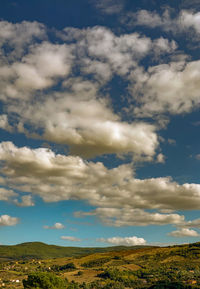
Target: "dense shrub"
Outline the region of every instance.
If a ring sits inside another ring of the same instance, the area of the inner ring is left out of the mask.
[[[172,282],[160,281],[158,282],[149,288],[150,289],[188,289],[192,287],[190,286],[188,286],[183,284],[179,282]]]
[[[121,285],[122,284],[127,287],[130,287],[137,284],[138,279],[134,274],[132,271],[121,271],[117,269],[107,269],[102,272],[103,273],[98,274],[98,277],[105,278],[103,279],[108,279],[116,282],[115,283],[116,285],[118,281]]]
[[[98,259],[89,261],[82,264],[81,265],[82,267],[89,268],[102,266],[104,264],[110,261],[110,258],[100,258]]]
[[[67,270],[67,271],[71,270],[75,270],[76,268],[76,267],[72,261],[71,263],[67,263],[67,264],[61,266],[57,265],[53,265],[51,269],[56,272]]]
[[[33,288],[40,289],[66,289],[66,282],[62,279],[56,276],[55,274],[51,273],[40,272],[36,272],[28,275],[28,279],[27,280],[23,280],[23,284],[25,289],[29,289]]]

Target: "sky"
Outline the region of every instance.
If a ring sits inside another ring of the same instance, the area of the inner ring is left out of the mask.
[[[164,245],[197,242],[200,238],[200,181],[199,177],[200,161],[200,21],[200,1],[122,0],[17,0],[2,0],[0,6],[0,243],[10,245],[25,242],[37,241],[64,246],[97,247],[120,245]]]

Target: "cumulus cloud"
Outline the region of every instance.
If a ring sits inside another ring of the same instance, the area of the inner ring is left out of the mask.
[[[62,241],[63,240],[75,242],[80,242],[81,240],[81,239],[71,236],[61,236]]]
[[[200,72],[199,74],[200,61],[187,62],[174,62],[167,64],[162,64],[154,67],[150,67],[147,72],[146,72],[141,69],[132,74],[132,78],[133,84],[130,91],[133,96],[140,104],[140,106],[134,108],[135,113],[140,116],[147,116],[158,115],[166,113],[173,114],[178,114],[191,112],[195,108],[196,110],[199,106],[199,88]]]
[[[2,77],[0,85],[2,89],[3,99],[4,101],[6,96],[12,98],[26,98],[31,97],[31,92],[34,90],[39,90],[47,88],[54,85],[58,77],[61,78],[68,75],[70,71],[71,67],[71,62],[72,58],[70,48],[65,45],[52,44],[48,42],[44,42],[30,47],[29,53],[22,58],[19,62],[14,62],[9,66],[2,66],[0,70]]]
[[[57,229],[58,230],[63,229],[66,227],[61,223],[58,222],[56,223],[52,226],[48,226],[46,225],[45,224],[44,229]]]
[[[4,142],[0,144],[0,159],[2,179],[0,181],[11,190],[17,190],[23,192],[39,195],[46,202],[54,202],[71,199],[78,200],[85,200],[98,209],[91,214],[96,214],[102,219],[107,219],[112,225],[119,226],[127,225],[168,224],[180,224],[184,222],[184,217],[177,214],[170,214],[150,213],[143,211],[147,209],[162,210],[191,210],[200,208],[200,185],[196,184],[187,184],[180,185],[169,178],[163,178],[139,179],[135,178],[132,164],[122,165],[112,169],[107,169],[102,163],[98,162],[97,163],[85,161],[79,157],[56,154],[49,149],[42,148],[36,149],[31,149],[26,147],[18,148],[9,142]]]
[[[117,226],[139,224],[181,224],[185,222],[183,216],[173,213],[160,213],[164,211],[200,209],[200,184],[187,184],[180,185],[169,177],[163,178],[137,179],[134,175],[133,164],[122,165],[109,170],[100,162],[86,161],[81,158],[89,158],[104,154],[129,155],[135,161],[153,161],[164,162],[164,157],[159,148],[159,139],[156,125],[141,121],[124,120],[119,112],[114,112],[113,104],[106,86],[115,74],[129,83],[129,92],[132,96],[134,106],[129,102],[134,118],[149,117],[166,113],[175,114],[186,113],[199,106],[200,61],[189,61],[185,56],[167,64],[160,64],[159,55],[171,55],[177,48],[177,43],[164,38],[151,39],[138,33],[116,34],[106,27],[98,27],[83,29],[66,28],[62,32],[57,31],[55,37],[59,37],[59,42],[53,43],[47,37],[47,29],[42,25],[35,23],[10,24],[6,22],[0,22],[0,43],[2,50],[0,57],[0,99],[3,103],[3,113],[0,117],[0,128],[10,131],[24,133],[28,137],[36,138],[65,146],[70,149],[71,156],[56,154],[51,150],[42,148],[32,149],[25,147],[19,148],[10,142],[0,143],[0,166],[1,174],[0,183],[4,189],[0,193],[0,198],[7,201],[12,200],[19,206],[33,206],[32,195],[39,195],[46,203],[64,200],[86,200],[93,206],[97,207],[96,211],[90,212]],[[145,57],[152,58],[157,64],[145,70],[142,66]],[[197,30],[186,12],[181,14],[185,24]],[[113,215],[110,219],[105,210],[111,210]],[[148,209],[160,211],[149,214]],[[22,193],[21,202],[16,190]],[[19,47],[14,52],[13,47]],[[24,35],[18,35],[24,31]],[[22,38],[26,35],[26,41]]]
[[[15,217],[12,217],[8,215],[1,215],[0,218],[0,227],[3,226],[14,226],[19,223],[19,219]]]
[[[155,125],[150,124],[143,122],[134,122],[130,123],[122,121],[118,115],[113,112],[107,100],[97,98],[97,86],[89,81],[77,80],[73,79],[73,81],[65,84],[71,93],[58,94],[49,97],[42,102],[35,102],[35,104],[27,107],[22,104],[22,106],[10,105],[9,109],[10,113],[14,113],[20,115],[19,121],[18,130],[27,134],[27,136],[31,136],[30,132],[24,129],[24,125],[29,124],[32,129],[34,137],[41,138],[56,143],[68,145],[72,154],[80,155],[84,157],[93,157],[97,155],[112,153],[117,154],[127,154],[129,153],[138,158],[146,158],[152,160],[159,144]],[[42,135],[37,133],[38,129],[42,130]]]
[[[65,76],[69,73],[71,66],[71,60],[70,49],[65,45],[58,45],[52,44],[45,42],[40,45],[34,46],[28,55],[23,57],[22,62],[13,64],[13,69],[17,76],[15,83],[16,87],[24,89],[43,89],[53,85],[53,78]]]
[[[24,51],[24,50],[27,46],[28,45],[32,44],[35,40],[39,40],[46,39],[47,37],[46,33],[46,29],[44,25],[35,21],[33,22],[24,21],[20,23],[14,23],[16,24],[6,21],[0,21],[0,47],[1,47],[5,44],[6,44],[11,47],[10,53],[11,58],[14,59],[19,57],[23,55]]]
[[[102,73],[100,67],[97,70],[97,61],[109,65],[109,70],[113,73],[123,76],[127,76],[128,73],[137,66],[137,64],[149,54],[156,55],[172,53],[177,47],[174,41],[170,41],[162,37],[157,39],[153,40],[146,36],[142,36],[138,33],[135,33],[116,35],[109,29],[101,26],[95,26],[97,27],[79,30],[79,29],[65,28],[59,35],[63,40],[69,42],[76,41],[75,45],[81,58],[79,64],[81,65],[82,71],[88,71],[88,68],[92,73],[92,70],[97,73],[99,72],[99,76],[102,77]],[[90,60],[90,70],[88,67],[88,57]],[[106,72],[109,80],[110,74]],[[94,64],[94,68],[92,69],[93,64]]]
[[[125,226],[137,226],[158,225],[162,225],[171,224],[178,225],[185,224],[185,219],[183,215],[176,214],[172,214],[150,213],[140,209],[124,208],[123,209],[119,208],[115,208],[109,207],[111,208],[97,208],[97,209],[93,211],[88,213],[78,212],[74,216],[94,215],[98,216],[102,222],[102,223],[106,224],[110,226],[114,226],[118,227]]]
[[[102,242],[107,243],[118,246],[122,245],[125,246],[129,246],[144,245],[146,244],[146,240],[142,239],[144,238],[139,238],[135,236],[131,236],[133,237],[120,237],[104,238],[97,239],[97,241],[98,241]]]
[[[195,230],[187,229],[188,228],[184,228],[179,230],[173,231],[167,235],[174,237],[196,237],[200,236]]]
[[[155,126],[142,122],[124,122],[119,115],[113,112],[112,104],[108,96],[101,93],[102,86],[110,80],[115,73],[124,76],[132,70],[141,59],[147,56],[151,50],[168,52],[174,49],[168,41],[163,39],[151,40],[150,38],[141,36],[137,33],[127,34],[117,36],[110,30],[104,27],[97,27],[79,30],[71,28],[64,29],[61,34],[64,44],[55,44],[45,39],[46,28],[36,23],[28,25],[20,23],[21,27],[26,26],[30,31],[30,40],[22,56],[13,56],[2,47],[0,75],[0,85],[1,91],[0,98],[5,106],[6,113],[0,116],[0,127],[9,131],[17,131],[21,133],[26,133],[27,137],[41,138],[47,141],[68,145],[72,154],[79,154],[85,157],[93,157],[97,155],[112,153],[119,154],[133,153],[138,157],[142,155],[152,160],[158,145],[158,140]],[[78,77],[70,75],[74,67],[80,67],[80,73],[84,76]],[[61,84],[60,93],[47,90]],[[7,42],[10,38],[3,36],[3,27],[0,37]],[[41,36],[42,41],[35,41],[34,34]],[[90,81],[83,78],[91,74],[93,75]],[[14,31],[19,28],[15,24],[10,25]]]
[[[25,22],[18,24],[11,24],[2,22],[0,28],[0,41],[14,47],[18,41],[22,46],[23,38],[16,39],[16,35],[26,30],[26,49],[16,55],[5,49],[6,45],[2,47],[0,75],[0,87],[1,91],[0,98],[4,105],[6,113],[0,116],[0,127],[6,130],[24,133],[29,137],[39,138],[56,143],[69,146],[71,154],[82,155],[87,158],[110,153],[121,155],[130,153],[138,160],[153,160],[159,144],[155,125],[143,122],[133,122],[123,121],[119,115],[113,112],[111,98],[101,90],[112,78],[116,74],[124,78],[138,67],[138,63],[150,54],[158,55],[171,53],[177,48],[175,42],[162,38],[154,39],[135,33],[116,35],[110,29],[98,26],[93,28],[82,29],[66,28],[61,32],[57,31],[55,36],[59,38],[59,44],[52,43],[47,37],[47,27],[36,22],[32,23]],[[81,76],[77,77],[73,74],[74,69],[78,69]],[[55,89],[56,85],[60,86],[59,93]],[[54,92],[50,89],[54,87]]]

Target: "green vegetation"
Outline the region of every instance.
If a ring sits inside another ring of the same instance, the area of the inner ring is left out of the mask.
[[[129,248],[121,246],[116,247],[98,248],[88,248],[68,247],[64,247],[52,245],[48,245],[40,242],[31,242],[29,243],[24,243],[17,245],[10,246],[0,245],[0,257],[1,255],[0,261],[0,263],[2,259],[2,263],[5,259],[9,260],[28,259],[36,258],[34,259],[46,259],[64,257],[75,257],[97,253],[98,253],[127,250],[132,249],[137,249],[143,246],[136,246]]]
[[[53,265],[51,268],[52,271],[57,271],[55,272],[64,271],[71,271],[76,269],[76,267],[73,262],[68,263],[66,264],[61,266],[57,265]]]
[[[29,289],[33,288],[50,289],[54,288],[77,289],[151,289],[200,289],[200,242],[193,244],[168,247],[164,248],[154,247],[127,248],[120,251],[118,249],[114,252],[115,247],[110,251],[106,248],[104,253],[100,252],[96,253],[68,257],[43,259],[31,258],[33,259],[26,258],[9,261],[4,261],[0,263],[0,287],[7,288]],[[49,248],[48,245],[42,244],[45,248]],[[26,249],[28,245],[23,245]]]
[[[110,261],[110,258],[100,258],[98,259],[89,261],[82,264],[80,265],[83,267],[90,268],[95,267],[99,267],[106,263]]]
[[[66,282],[62,279],[58,277],[54,274],[50,273],[36,272],[38,273],[32,273],[29,275],[27,280],[23,280],[23,284],[25,289],[29,289],[33,288],[40,289],[38,288],[45,289],[66,289]]]

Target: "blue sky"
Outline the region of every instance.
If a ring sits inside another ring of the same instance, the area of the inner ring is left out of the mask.
[[[0,13],[0,106],[0,240],[0,244],[15,244],[23,242],[38,241],[66,246],[92,246],[164,244],[195,242],[200,240],[200,189],[199,172],[200,164],[199,135],[200,121],[199,107],[200,101],[200,61],[199,57],[200,25],[200,6],[198,1],[170,1],[92,0],[56,1],[50,0],[18,1],[2,1]]]

